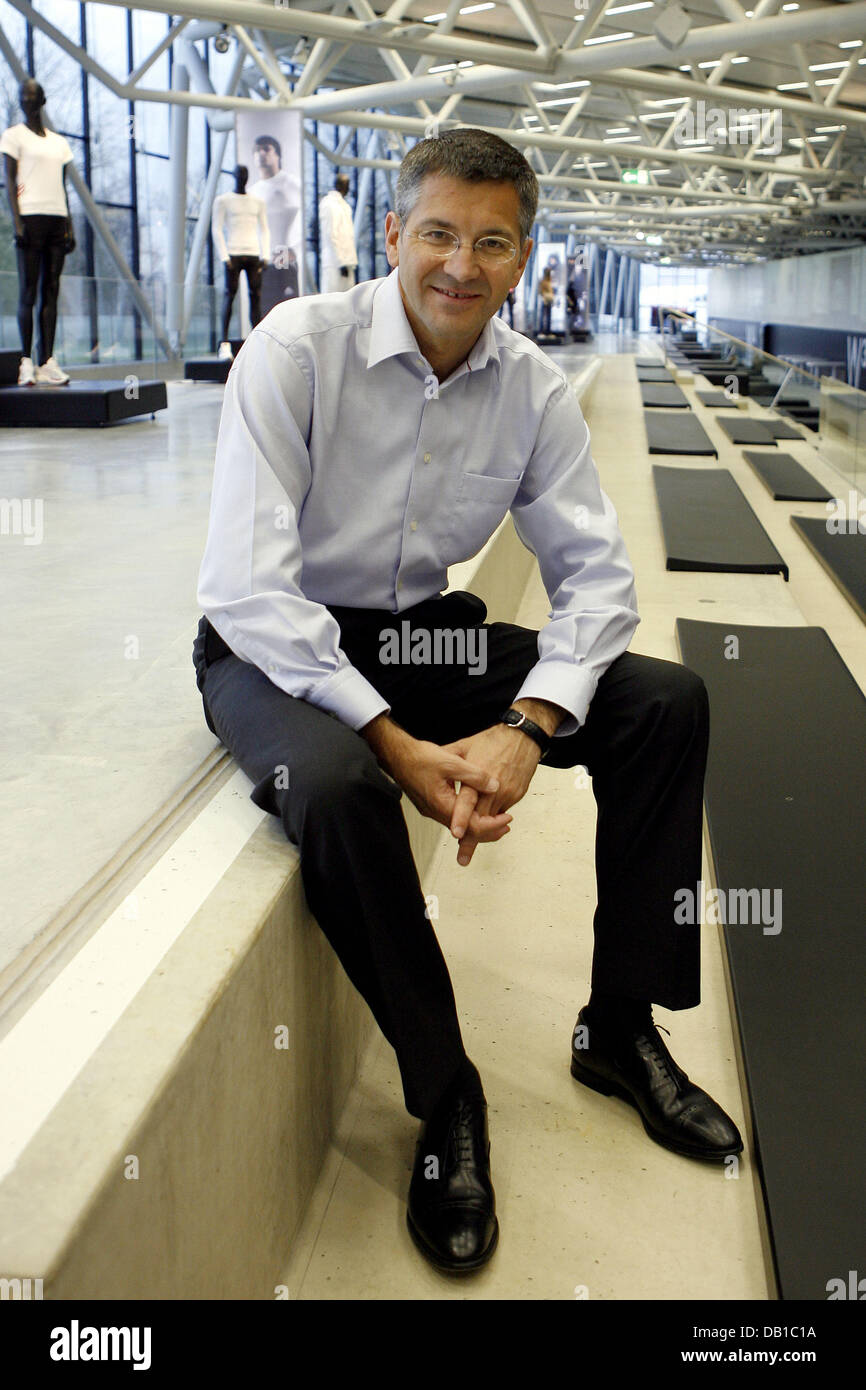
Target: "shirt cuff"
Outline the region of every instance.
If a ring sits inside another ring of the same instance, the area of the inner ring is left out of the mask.
[[[379,715],[390,712],[390,705],[356,668],[342,669],[309,693],[308,699],[311,704],[335,716],[357,732]]]
[[[554,660],[541,660],[528,674],[522,686],[512,702],[522,699],[544,700],[557,705],[566,710],[571,717],[566,717],[559,726],[554,737],[564,737],[575,733],[585,722],[597,684],[595,675],[576,666],[572,663]]]

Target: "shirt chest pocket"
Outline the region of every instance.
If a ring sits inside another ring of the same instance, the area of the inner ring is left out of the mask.
[[[520,478],[505,478],[483,474],[463,473],[455,499],[451,523],[447,533],[445,563],[450,564],[471,558],[486,542],[506,514],[520,485]]]

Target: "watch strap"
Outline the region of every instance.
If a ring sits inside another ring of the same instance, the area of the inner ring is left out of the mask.
[[[547,751],[551,741],[551,736],[544,731],[541,727],[532,721],[521,711],[511,708],[501,716],[500,721],[511,727],[517,728],[531,738],[539,747],[544,755]]]

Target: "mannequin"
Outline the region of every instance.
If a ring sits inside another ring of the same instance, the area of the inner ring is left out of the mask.
[[[261,287],[263,270],[270,256],[270,237],[264,201],[246,193],[248,169],[240,164],[235,170],[235,192],[221,195],[214,202],[212,228],[215,244],[225,267],[225,285],[222,319],[222,337],[218,354],[221,359],[233,357],[228,335],[233,303],[237,290],[241,272],[245,273],[249,292],[251,322],[254,327],[261,319]]]
[[[44,128],[42,113],[46,100],[43,88],[32,77],[20,85],[19,98],[26,121],[7,129],[0,138],[0,150],[5,156],[7,192],[11,211],[17,252],[19,285],[18,321],[23,354],[19,369],[18,385],[67,385],[70,377],[60,369],[53,355],[59,285],[64,259],[75,247],[73,223],[69,213],[65,185],[66,168],[73,155],[65,138]],[[38,290],[39,367],[32,360],[33,320]]]
[[[354,286],[358,261],[355,245],[352,212],[344,196],[349,190],[349,180],[346,174],[337,174],[334,189],[321,200],[319,207],[321,259],[321,293],[346,291]]]

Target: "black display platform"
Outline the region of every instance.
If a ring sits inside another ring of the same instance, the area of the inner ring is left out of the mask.
[[[0,386],[17,385],[18,375],[21,358],[21,352],[4,350],[0,352]]]
[[[853,516],[844,521],[837,522],[829,514],[827,518],[791,516],[792,524],[809,546],[817,558],[862,619],[866,623],[866,514],[863,517],[864,532],[857,529],[837,534],[828,530],[828,525],[856,525],[858,518]],[[860,802],[857,809],[862,821],[862,812],[866,802]]]
[[[641,396],[643,407],[663,407],[679,409],[690,409],[689,402],[679,386],[673,383],[649,383],[641,385]]]
[[[204,357],[187,359],[184,363],[184,379],[209,381],[225,384],[233,359],[220,359],[212,354]],[[244,339],[231,339],[230,345],[235,358],[243,345]]]
[[[184,379],[188,380],[216,382],[225,384],[232,363],[231,359],[212,358],[190,359],[184,361]]]
[[[765,454],[750,450],[744,450],[743,455],[776,500],[785,501],[807,501],[824,502],[831,499],[832,494],[816,481],[808,471],[790,455],[785,453]]]
[[[167,392],[164,380],[136,381],[128,385],[125,380],[92,379],[75,381],[61,387],[35,386],[27,387],[5,387],[0,390],[0,426],[101,426],[145,414],[152,414],[167,407]]]
[[[860,1164],[866,1148],[866,1052],[863,1029],[863,981],[866,976],[866,934],[863,930],[862,808],[866,803],[866,700],[825,632],[821,628],[754,626],[677,619],[676,631],[683,662],[703,678],[710,697],[711,735],[704,799],[716,882],[728,905],[735,890],[764,889],[769,907],[781,901],[781,931],[764,921],[724,925],[725,952],[751,1120],[752,1153],[761,1179],[778,1294],[782,1299],[827,1301],[831,1278],[846,1281],[852,1268],[863,1278],[866,1243],[866,1190]],[[738,638],[738,659],[729,659],[732,636]],[[709,921],[699,931],[716,935]]]
[[[724,391],[716,391],[696,390],[696,395],[699,401],[705,406],[713,408],[738,408],[738,397],[726,395]]]
[[[710,456],[717,457],[717,451],[693,412],[676,412],[671,414],[644,409],[644,420],[650,454],[677,454]]]
[[[668,570],[768,574],[781,573],[787,581],[789,570],[728,469],[696,469],[654,466],[652,470],[662,524]]]
[[[737,418],[729,417],[716,417],[716,422],[734,444],[759,445],[769,448],[775,444],[775,436],[768,423],[745,415]]]
[[[646,357],[642,358],[636,358],[635,365],[637,369],[647,369],[664,367],[664,360],[660,357]]]
[[[674,379],[673,374],[669,369],[654,367],[652,368],[641,368],[637,369],[637,379],[639,383],[654,384],[674,384]]]

